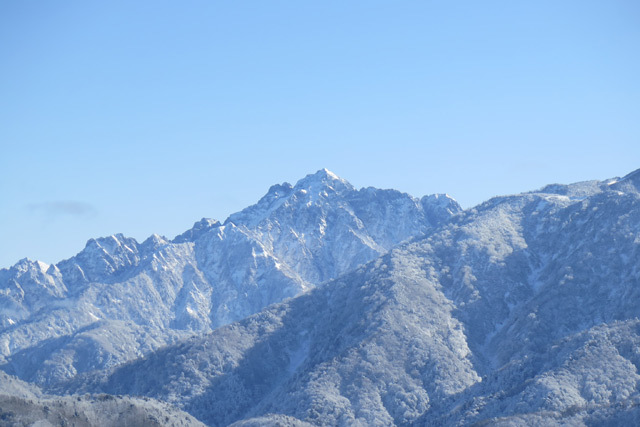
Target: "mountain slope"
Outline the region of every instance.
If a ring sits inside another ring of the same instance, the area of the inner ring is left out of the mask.
[[[637,171],[620,180],[549,186],[536,192],[493,199],[356,270],[296,298],[271,307],[247,319],[166,348],[115,370],[110,376],[75,384],[72,389],[146,395],[177,404],[212,426],[276,414],[319,425],[449,425],[481,423],[512,425],[519,423],[559,424],[637,422],[639,414],[640,318],[640,185]]]
[[[268,305],[299,294],[378,256],[402,241],[425,232],[451,218],[461,210],[455,200],[443,195],[428,196],[420,200],[394,190],[356,189],[326,169],[301,179],[294,187],[286,183],[274,186],[257,204],[229,217],[224,223],[205,219],[171,241],[155,235],[141,243],[120,234],[91,240],[78,255],[52,266],[25,260],[0,273],[0,368],[23,379],[49,385],[95,369],[107,369],[194,334],[209,331],[257,312]]]

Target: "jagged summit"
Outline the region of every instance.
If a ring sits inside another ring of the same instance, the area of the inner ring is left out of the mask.
[[[456,213],[462,210],[460,209],[457,200],[448,194],[445,193],[435,194],[423,196],[421,199],[422,204],[431,203],[444,209],[452,210],[452,213]]]
[[[309,174],[302,179],[298,181],[294,187],[294,190],[298,190],[302,189],[314,192],[326,190],[328,188],[338,190],[344,189],[349,190],[353,190],[354,188],[349,182],[339,177],[339,176],[325,168],[323,168],[313,174]]]
[[[316,173],[317,174],[318,174],[322,173],[328,177],[338,180],[342,180],[341,178],[337,176],[337,175],[326,168],[323,168]]]
[[[117,233],[112,235],[103,237],[93,238],[88,240],[85,246],[85,250],[92,250],[98,248],[107,252],[113,252],[116,248],[128,245],[133,246],[137,246],[137,242],[136,239],[124,236],[122,233]]]
[[[177,236],[171,241],[174,243],[183,243],[189,241],[194,241],[202,235],[207,232],[214,228],[220,227],[222,224],[218,221],[214,219],[207,218],[203,218],[194,224],[192,228]]]
[[[268,192],[256,204],[246,208],[239,212],[231,215],[224,224],[232,223],[249,227],[254,227],[269,217],[277,210],[285,205],[295,209],[299,207],[326,203],[327,197],[345,197],[348,193],[357,191],[350,183],[327,169],[321,169],[315,173],[310,174],[301,179],[293,186],[287,182],[271,186]]]
[[[22,274],[26,272],[31,271],[45,272],[55,266],[50,265],[38,260],[32,260],[26,257],[21,259],[15,264],[11,267],[7,269],[0,269],[1,272],[7,272],[12,271],[17,273]]]
[[[35,265],[38,261],[31,260],[30,258],[26,257],[21,259],[12,267],[19,268],[20,268],[24,266],[30,266]]]
[[[294,195],[306,203],[316,203],[320,200],[336,196],[340,197],[351,192],[358,191],[346,180],[341,178],[327,169],[321,169],[315,173],[307,175],[296,183],[292,190]]]

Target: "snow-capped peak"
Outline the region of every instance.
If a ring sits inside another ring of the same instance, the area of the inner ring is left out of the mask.
[[[308,193],[315,195],[319,194],[327,190],[335,190],[336,192],[345,191],[351,191],[355,189],[349,182],[341,178],[334,173],[325,168],[324,168],[313,174],[310,174],[298,181],[294,187],[294,191],[304,190]]]
[[[319,171],[320,172],[322,172],[328,176],[335,180],[342,180],[341,178],[336,175],[336,174],[325,168],[324,168]]]
[[[198,238],[212,229],[219,227],[222,225],[220,222],[214,219],[207,218],[203,218],[199,221],[195,222],[192,228],[177,236],[171,241],[174,243],[182,243],[190,241],[194,241]]]
[[[240,212],[233,214],[225,221],[225,225],[229,223],[242,224],[249,227],[254,227],[262,221],[270,216],[285,203],[291,200],[292,195],[295,194],[304,198],[297,201],[305,206],[332,193],[343,194],[345,192],[356,191],[354,187],[347,181],[339,177],[334,173],[325,168],[320,170],[313,174],[309,174],[297,182],[293,187],[287,182],[277,185],[273,185],[262,199],[256,204],[244,209]]]
[[[34,261],[28,258],[23,258],[16,263],[12,268],[20,272],[25,272],[32,269],[37,269],[45,273],[49,266],[49,265],[45,263],[38,260]]]
[[[444,193],[439,193],[441,194],[434,194],[425,196],[425,199],[438,204],[438,205],[443,206],[451,204],[453,202],[457,203],[457,201],[453,197],[448,194]]]
[[[134,248],[138,246],[136,239],[125,237],[121,232],[113,235],[105,237],[101,237],[96,239],[93,238],[88,240],[83,252],[87,251],[92,252],[97,251],[109,254],[113,254],[118,251],[123,250],[132,251],[132,247]]]
[[[165,245],[170,242],[163,236],[157,234],[153,234],[141,243],[140,248],[144,252],[154,251]]]

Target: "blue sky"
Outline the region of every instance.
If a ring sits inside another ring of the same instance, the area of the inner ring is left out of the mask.
[[[623,175],[640,167],[640,2],[634,1],[365,1],[216,1],[0,2],[0,268],[27,257],[53,263],[81,251],[87,239],[120,232],[141,240],[153,233],[174,237],[202,217],[221,219],[259,199],[273,183],[292,182],[325,166],[355,185],[399,189],[415,196],[446,191],[467,208],[493,196],[531,190],[553,182],[565,183]]]

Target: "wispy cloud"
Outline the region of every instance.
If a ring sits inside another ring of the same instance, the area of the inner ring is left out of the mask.
[[[76,201],[61,200],[59,201],[51,201],[28,204],[26,207],[30,212],[45,215],[51,217],[68,216],[88,218],[94,217],[98,211],[94,206],[88,203]]]

